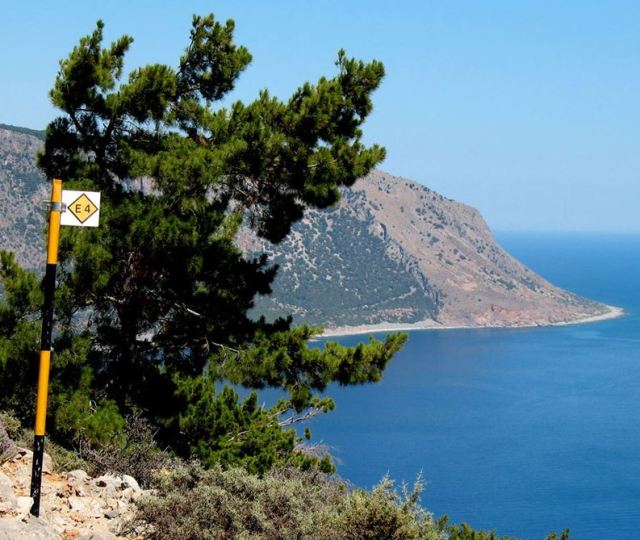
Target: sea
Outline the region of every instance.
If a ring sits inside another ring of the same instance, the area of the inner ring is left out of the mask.
[[[412,331],[406,347],[393,360],[379,383],[352,387],[332,386],[327,393],[336,399],[336,410],[313,421],[313,441],[325,443],[338,461],[338,473],[355,486],[372,487],[387,474],[398,483],[412,484],[420,474],[425,482],[421,503],[437,517],[447,514],[451,521],[524,539],[541,540],[552,530],[570,529],[572,540],[640,538],[640,235],[498,233],[498,243],[548,280],[575,293],[626,309],[625,317],[591,324],[525,329]],[[367,336],[341,337],[340,342],[353,345]]]

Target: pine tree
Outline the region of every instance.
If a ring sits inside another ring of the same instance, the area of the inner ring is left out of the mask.
[[[241,463],[258,472],[283,461],[309,467],[317,458],[295,451],[300,441],[289,425],[299,418],[334,408],[332,399],[318,395],[331,383],[347,385],[377,381],[406,336],[397,335],[349,348],[332,343],[310,348],[308,343],[321,329],[292,326],[290,318],[270,321],[248,317],[257,295],[268,295],[277,270],[265,257],[249,258],[236,246],[236,235],[243,224],[271,242],[280,242],[308,207],[327,208],[340,200],[340,186],[350,186],[384,158],[384,148],[363,146],[361,126],[372,109],[371,95],[384,77],[383,65],[376,60],[366,64],[338,52],[336,76],[304,84],[285,102],[262,90],[255,101],[219,106],[251,59],[248,49],[233,43],[234,22],[221,24],[212,15],[194,18],[188,46],[177,67],[157,64],[140,67],[123,80],[124,58],[133,40],[127,35],[104,47],[102,22],[63,60],[51,94],[52,103],[63,113],[48,126],[39,164],[47,178],[63,177],[66,188],[102,191],[101,226],[96,229],[64,229],[61,242],[61,273],[58,290],[57,378],[54,382],[52,429],[69,436],[113,437],[124,414],[138,409],[159,427],[162,441],[184,455],[196,455],[205,462]],[[270,410],[259,407],[255,393],[242,401],[227,384],[284,389],[288,395]]]

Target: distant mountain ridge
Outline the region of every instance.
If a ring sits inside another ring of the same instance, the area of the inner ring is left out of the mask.
[[[16,133],[21,133],[26,135],[30,135],[44,142],[46,137],[46,134],[44,130],[39,130],[6,124],[0,123],[0,129],[10,131]]]
[[[343,190],[343,198],[334,209],[309,211],[280,245],[273,245],[257,238],[247,229],[240,231],[239,246],[248,253],[267,253],[280,267],[272,296],[258,299],[256,311],[271,317],[292,313],[296,322],[337,327],[386,324],[416,324],[422,326],[525,326],[563,323],[606,314],[610,307],[577,296],[554,286],[527,268],[497,245],[489,229],[477,210],[446,198],[420,184],[376,170],[350,188]],[[43,229],[48,189],[35,164],[35,156],[43,142],[43,132],[0,124],[0,248],[15,250],[20,263],[39,269],[44,249]]]

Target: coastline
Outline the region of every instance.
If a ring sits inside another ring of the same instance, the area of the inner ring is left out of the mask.
[[[474,326],[470,325],[442,325],[433,320],[429,319],[413,323],[381,323],[373,325],[346,326],[334,328],[327,328],[318,338],[333,337],[340,337],[387,332],[424,330],[449,330],[472,329],[506,329],[537,328],[559,326],[565,326],[594,323],[622,317],[626,314],[623,308],[610,305],[604,305],[609,310],[602,314],[589,316],[567,321],[551,322],[547,324],[527,324]]]

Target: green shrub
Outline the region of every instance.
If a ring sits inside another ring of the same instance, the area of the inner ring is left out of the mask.
[[[59,472],[63,472],[78,469],[86,469],[87,464],[77,453],[58,444],[54,440],[47,439],[45,446],[45,452],[50,455],[53,461],[55,470]],[[8,435],[19,447],[31,449],[33,445],[34,433],[32,429],[23,428],[21,424],[12,411],[0,411],[0,425],[4,425]]]
[[[120,413],[115,402],[111,400],[101,400],[98,404],[93,403],[86,391],[78,390],[66,401],[59,405],[55,413],[55,421],[56,431],[64,440],[71,441],[80,439],[88,441],[92,444],[103,446],[111,444],[124,436],[125,420]]]
[[[233,539],[276,540],[516,540],[490,531],[476,531],[466,524],[450,525],[446,516],[435,522],[433,516],[418,504],[423,485],[419,477],[412,490],[404,486],[398,491],[387,476],[373,490],[351,489],[340,479],[317,471],[302,471],[296,468],[275,469],[261,476],[255,475],[238,468],[227,469],[217,466],[205,471],[198,465],[175,469],[160,477],[157,495],[138,500],[139,514],[132,526],[145,527],[151,540],[229,540]],[[566,530],[559,536],[553,533],[546,540],[568,540],[570,531]]]
[[[47,440],[45,447],[45,451],[51,456],[53,461],[55,470],[58,472],[66,472],[78,469],[87,470],[87,464],[85,460],[74,451],[66,448],[58,444],[52,440]],[[33,432],[29,430],[30,435],[28,438],[29,442],[33,440],[32,436]],[[30,445],[26,448],[31,448],[31,442]]]
[[[17,450],[16,446],[14,442],[10,437],[1,418],[0,419],[0,464],[14,456],[16,454]]]
[[[59,445],[55,438],[46,438],[45,450],[53,459],[55,470],[62,472],[78,469],[83,469],[93,476],[98,476],[105,473],[126,474],[133,476],[144,487],[152,486],[157,471],[171,465],[173,460],[169,453],[161,450],[154,439],[155,433],[149,422],[139,414],[132,414],[123,420],[123,426],[109,442],[100,442],[104,438],[92,436],[83,437],[81,431],[73,441],[74,449]],[[34,435],[33,430],[23,427],[12,411],[0,411],[0,456],[2,456],[2,425],[6,428],[7,436],[19,446],[28,449],[32,448]]]
[[[14,440],[18,439],[20,435],[22,430],[20,422],[15,416],[12,411],[0,411],[0,422],[4,427],[7,433],[8,437]]]
[[[422,484],[420,477],[410,492],[404,485],[400,494],[396,491],[392,480],[385,476],[382,481],[370,491],[359,489],[349,492],[345,498],[341,501],[336,522],[337,527],[341,532],[341,538],[350,538],[366,540],[373,540],[383,538],[398,540],[423,539],[437,539],[441,537],[430,514],[420,506],[419,499],[422,489]]]
[[[397,495],[390,480],[384,479],[373,491],[349,490],[343,482],[317,471],[302,471],[298,469],[274,470],[260,477],[237,468],[225,470],[218,466],[205,471],[197,466],[176,470],[162,478],[158,496],[139,500],[140,520],[151,526],[153,539],[173,540],[188,538],[193,540],[218,539],[314,539],[341,540],[346,538],[403,540],[440,538],[438,530],[428,513],[419,507],[418,500],[421,486],[418,482],[413,491]]]
[[[459,525],[453,524],[448,524],[448,516],[444,516],[438,520],[438,526],[444,538],[448,540],[517,540],[516,538],[505,536],[498,536],[495,531],[477,531],[471,528],[468,524],[464,523]],[[550,533],[545,540],[569,540],[569,529],[564,529],[559,537],[555,532]]]
[[[172,465],[173,459],[169,454],[159,448],[155,440],[155,433],[148,421],[139,414],[132,414],[126,418],[126,422],[122,436],[110,443],[97,446],[93,445],[87,440],[80,440],[80,454],[87,463],[87,473],[96,476],[106,473],[125,474],[132,476],[145,488],[154,485],[158,471]]]

